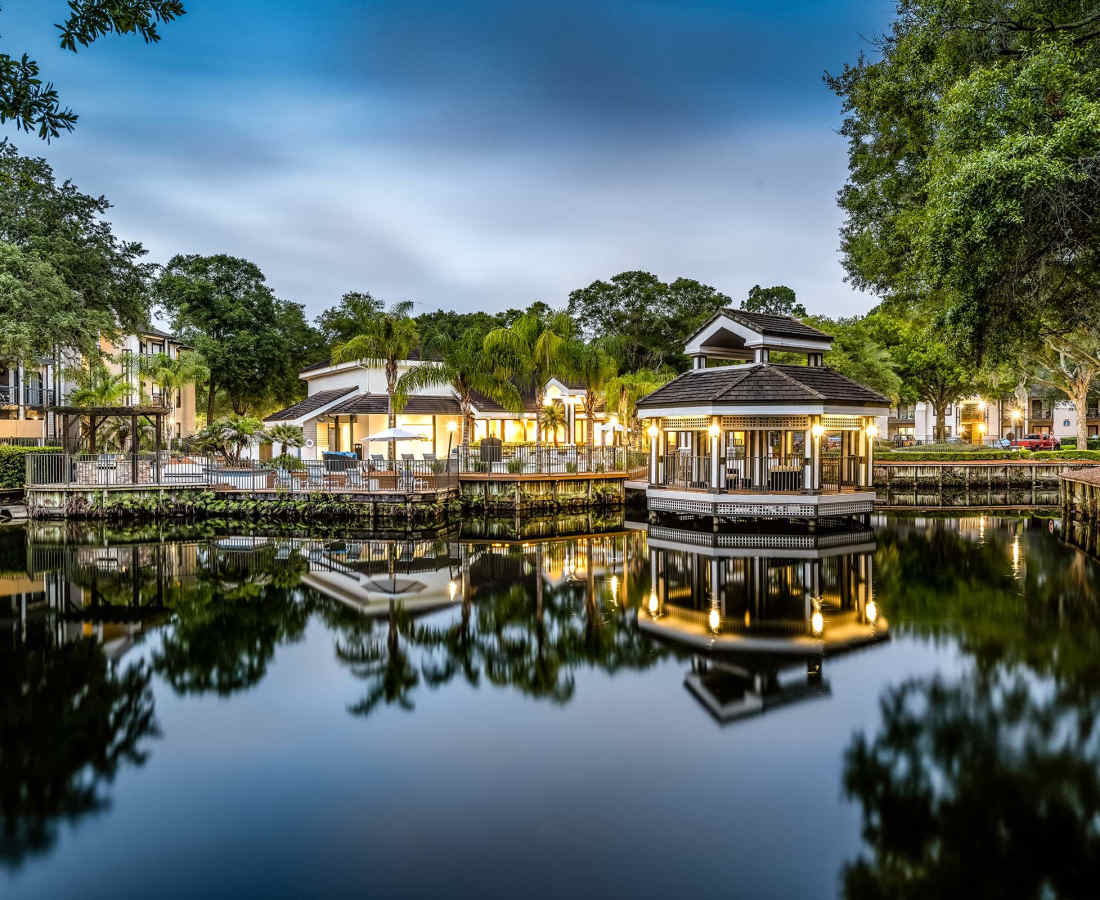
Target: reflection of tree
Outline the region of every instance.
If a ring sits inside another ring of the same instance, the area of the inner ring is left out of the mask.
[[[388,630],[385,643],[355,631],[364,627],[358,620],[342,621],[336,616],[329,623],[344,635],[337,647],[338,659],[360,666],[362,674],[374,681],[366,700],[354,708],[358,712],[369,712],[382,702],[411,707],[411,692],[420,684],[415,661],[426,685],[437,688],[458,677],[476,687],[483,679],[496,686],[514,688],[527,695],[557,703],[569,702],[575,691],[575,670],[587,666],[612,672],[622,668],[644,668],[653,664],[666,652],[649,641],[633,626],[633,611],[643,595],[642,586],[636,582],[633,597],[620,605],[617,598],[602,604],[595,573],[591,542],[581,537],[571,546],[586,559],[583,575],[576,580],[565,578],[553,585],[544,574],[545,544],[492,548],[472,545],[468,580],[456,618],[449,623],[421,622],[400,614]],[[628,569],[639,569],[628,554]]]
[[[940,678],[913,680],[886,691],[881,702],[883,724],[873,740],[857,735],[845,756],[845,791],[863,805],[863,833],[872,855],[848,864],[844,872],[845,895],[854,898],[1004,897],[1094,897],[1100,869],[1100,746],[1093,712],[1062,702],[1024,676],[1005,676],[992,681],[976,673],[954,685]]]
[[[353,675],[368,682],[369,687],[362,699],[348,708],[353,715],[367,716],[380,702],[390,705],[396,704],[407,710],[414,708],[410,695],[419,682],[419,675],[411,663],[406,650],[399,637],[399,632],[408,627],[408,621],[399,609],[394,609],[391,603],[390,615],[385,623],[386,637],[380,640],[374,636],[374,622],[356,623],[346,630],[336,646],[337,659],[349,666]]]
[[[18,649],[0,653],[0,688],[3,698],[3,717],[0,729],[0,802],[4,823],[0,859],[9,866],[19,865],[29,853],[48,851],[56,839],[58,818],[72,819],[104,809],[110,802],[100,791],[104,782],[110,783],[122,762],[143,764],[147,755],[139,746],[143,738],[157,735],[149,669],[143,662],[123,667],[106,659],[100,646],[90,638],[47,651]]]
[[[286,558],[277,558],[275,547],[266,547],[247,563],[239,559],[214,554],[199,571],[193,582],[178,590],[171,604],[171,627],[165,633],[161,649],[154,656],[154,669],[180,693],[202,693],[213,691],[224,696],[250,687],[262,680],[277,645],[300,639],[311,611],[292,587],[299,583],[309,564],[295,551]]]

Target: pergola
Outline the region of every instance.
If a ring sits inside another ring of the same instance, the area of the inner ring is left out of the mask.
[[[67,453],[79,450],[80,437],[79,432],[74,439],[71,433],[72,424],[87,418],[89,422],[88,453],[97,453],[97,430],[104,421],[111,419],[130,419],[131,449],[130,453],[132,480],[135,484],[138,480],[139,442],[137,438],[139,422],[143,418],[153,425],[155,434],[154,442],[156,475],[159,482],[159,469],[162,446],[163,421],[168,412],[165,406],[142,404],[126,406],[74,406],[70,405],[49,407],[48,411],[61,418],[62,447]]]

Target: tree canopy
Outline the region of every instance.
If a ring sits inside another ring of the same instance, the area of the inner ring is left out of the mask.
[[[1064,329],[1095,320],[1100,306],[1100,258],[1096,224],[1100,219],[1100,11],[1076,0],[901,0],[891,31],[880,40],[881,59],[862,59],[826,81],[844,102],[850,176],[838,199],[847,216],[841,239],[845,265],[854,284],[911,304],[927,304],[976,357],[989,350],[1003,356],[1017,343],[1032,344],[1044,328]]]
[[[147,45],[160,41],[159,24],[170,22],[186,13],[181,0],[71,0],[68,4],[69,14],[64,23],[57,25],[60,48],[76,53],[79,47],[86,47],[107,34],[138,34]],[[78,118],[72,110],[63,106],[53,84],[41,78],[38,63],[25,53],[17,57],[0,52],[0,125],[10,120],[22,131],[35,132],[46,141],[59,136],[62,131],[72,131]]]
[[[806,307],[796,299],[796,294],[793,289],[785,285],[777,285],[765,288],[757,284],[751,288],[746,299],[741,304],[740,308],[745,311],[797,317],[801,318],[808,315]]]

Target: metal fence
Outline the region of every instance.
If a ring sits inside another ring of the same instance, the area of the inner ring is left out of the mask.
[[[301,467],[284,468],[252,461],[230,465],[220,459],[204,456],[182,456],[163,452],[132,455],[104,453],[28,453],[26,463],[26,482],[28,486],[89,486],[158,485],[246,491],[331,492],[390,492],[411,493],[430,492],[458,487],[457,462],[424,460],[368,461],[351,460],[352,464],[302,460]]]
[[[0,385],[0,406],[26,406],[40,408],[53,405],[54,391],[33,383],[29,383],[18,386]]]
[[[462,474],[509,475],[554,475],[646,472],[648,467],[648,456],[645,452],[622,447],[589,447],[578,446],[558,447],[543,445],[483,445],[465,450],[459,448],[453,456]]]

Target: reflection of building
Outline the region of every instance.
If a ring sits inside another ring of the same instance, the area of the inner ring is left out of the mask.
[[[795,530],[765,534],[753,531],[714,533],[650,525],[648,541],[652,589],[637,619],[640,629],[663,640],[696,651],[697,657],[684,683],[715,717],[724,721],[762,712],[775,705],[820,695],[828,689],[821,677],[822,657],[873,644],[888,638],[888,624],[873,599],[872,564],[875,542],[870,528]]]

